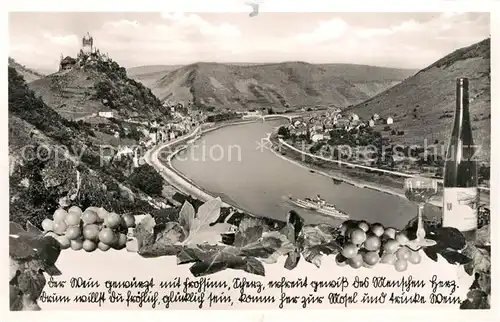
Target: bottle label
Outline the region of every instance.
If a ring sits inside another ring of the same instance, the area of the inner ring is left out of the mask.
[[[474,187],[470,188],[444,188],[443,195],[443,227],[454,227],[461,231],[468,231],[477,229],[478,221],[478,189]]]

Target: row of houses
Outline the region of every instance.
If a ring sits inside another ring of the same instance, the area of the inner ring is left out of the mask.
[[[362,121],[358,115],[354,113],[350,113],[348,116],[344,116],[339,108],[335,108],[328,112],[314,114],[307,118],[298,119],[287,127],[289,133],[298,136],[304,136],[309,135],[309,138],[314,142],[330,139],[330,131],[337,129],[342,129],[347,131],[358,130],[365,127],[373,127],[378,124],[393,124],[393,120],[390,116],[385,119],[380,118],[379,114],[375,114],[366,122]]]

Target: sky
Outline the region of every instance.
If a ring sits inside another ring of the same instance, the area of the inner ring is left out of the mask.
[[[61,54],[75,57],[81,46],[81,39],[88,31],[94,38],[94,45],[126,68],[149,65],[183,65],[202,61],[209,62],[242,62],[263,63],[289,61],[304,61],[312,63],[347,63],[402,68],[421,69],[456,49],[470,45],[490,36],[490,13],[281,13],[263,12],[251,19],[247,13],[138,13],[128,12],[120,13],[72,12],[64,13],[18,12],[9,14],[9,55],[27,67],[48,71],[56,71]]]

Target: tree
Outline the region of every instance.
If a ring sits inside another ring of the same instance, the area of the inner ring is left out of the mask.
[[[285,139],[289,137],[290,134],[288,129],[286,127],[282,126],[278,129],[278,135],[279,135],[285,138]]]
[[[132,184],[147,194],[154,196],[161,196],[163,188],[164,180],[162,176],[151,166],[147,164],[144,164],[137,168],[136,168],[129,178]]]

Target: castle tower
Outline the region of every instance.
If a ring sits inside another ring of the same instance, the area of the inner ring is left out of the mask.
[[[92,53],[93,51],[93,38],[87,31],[87,33],[82,39],[82,51],[83,53],[88,55]]]

